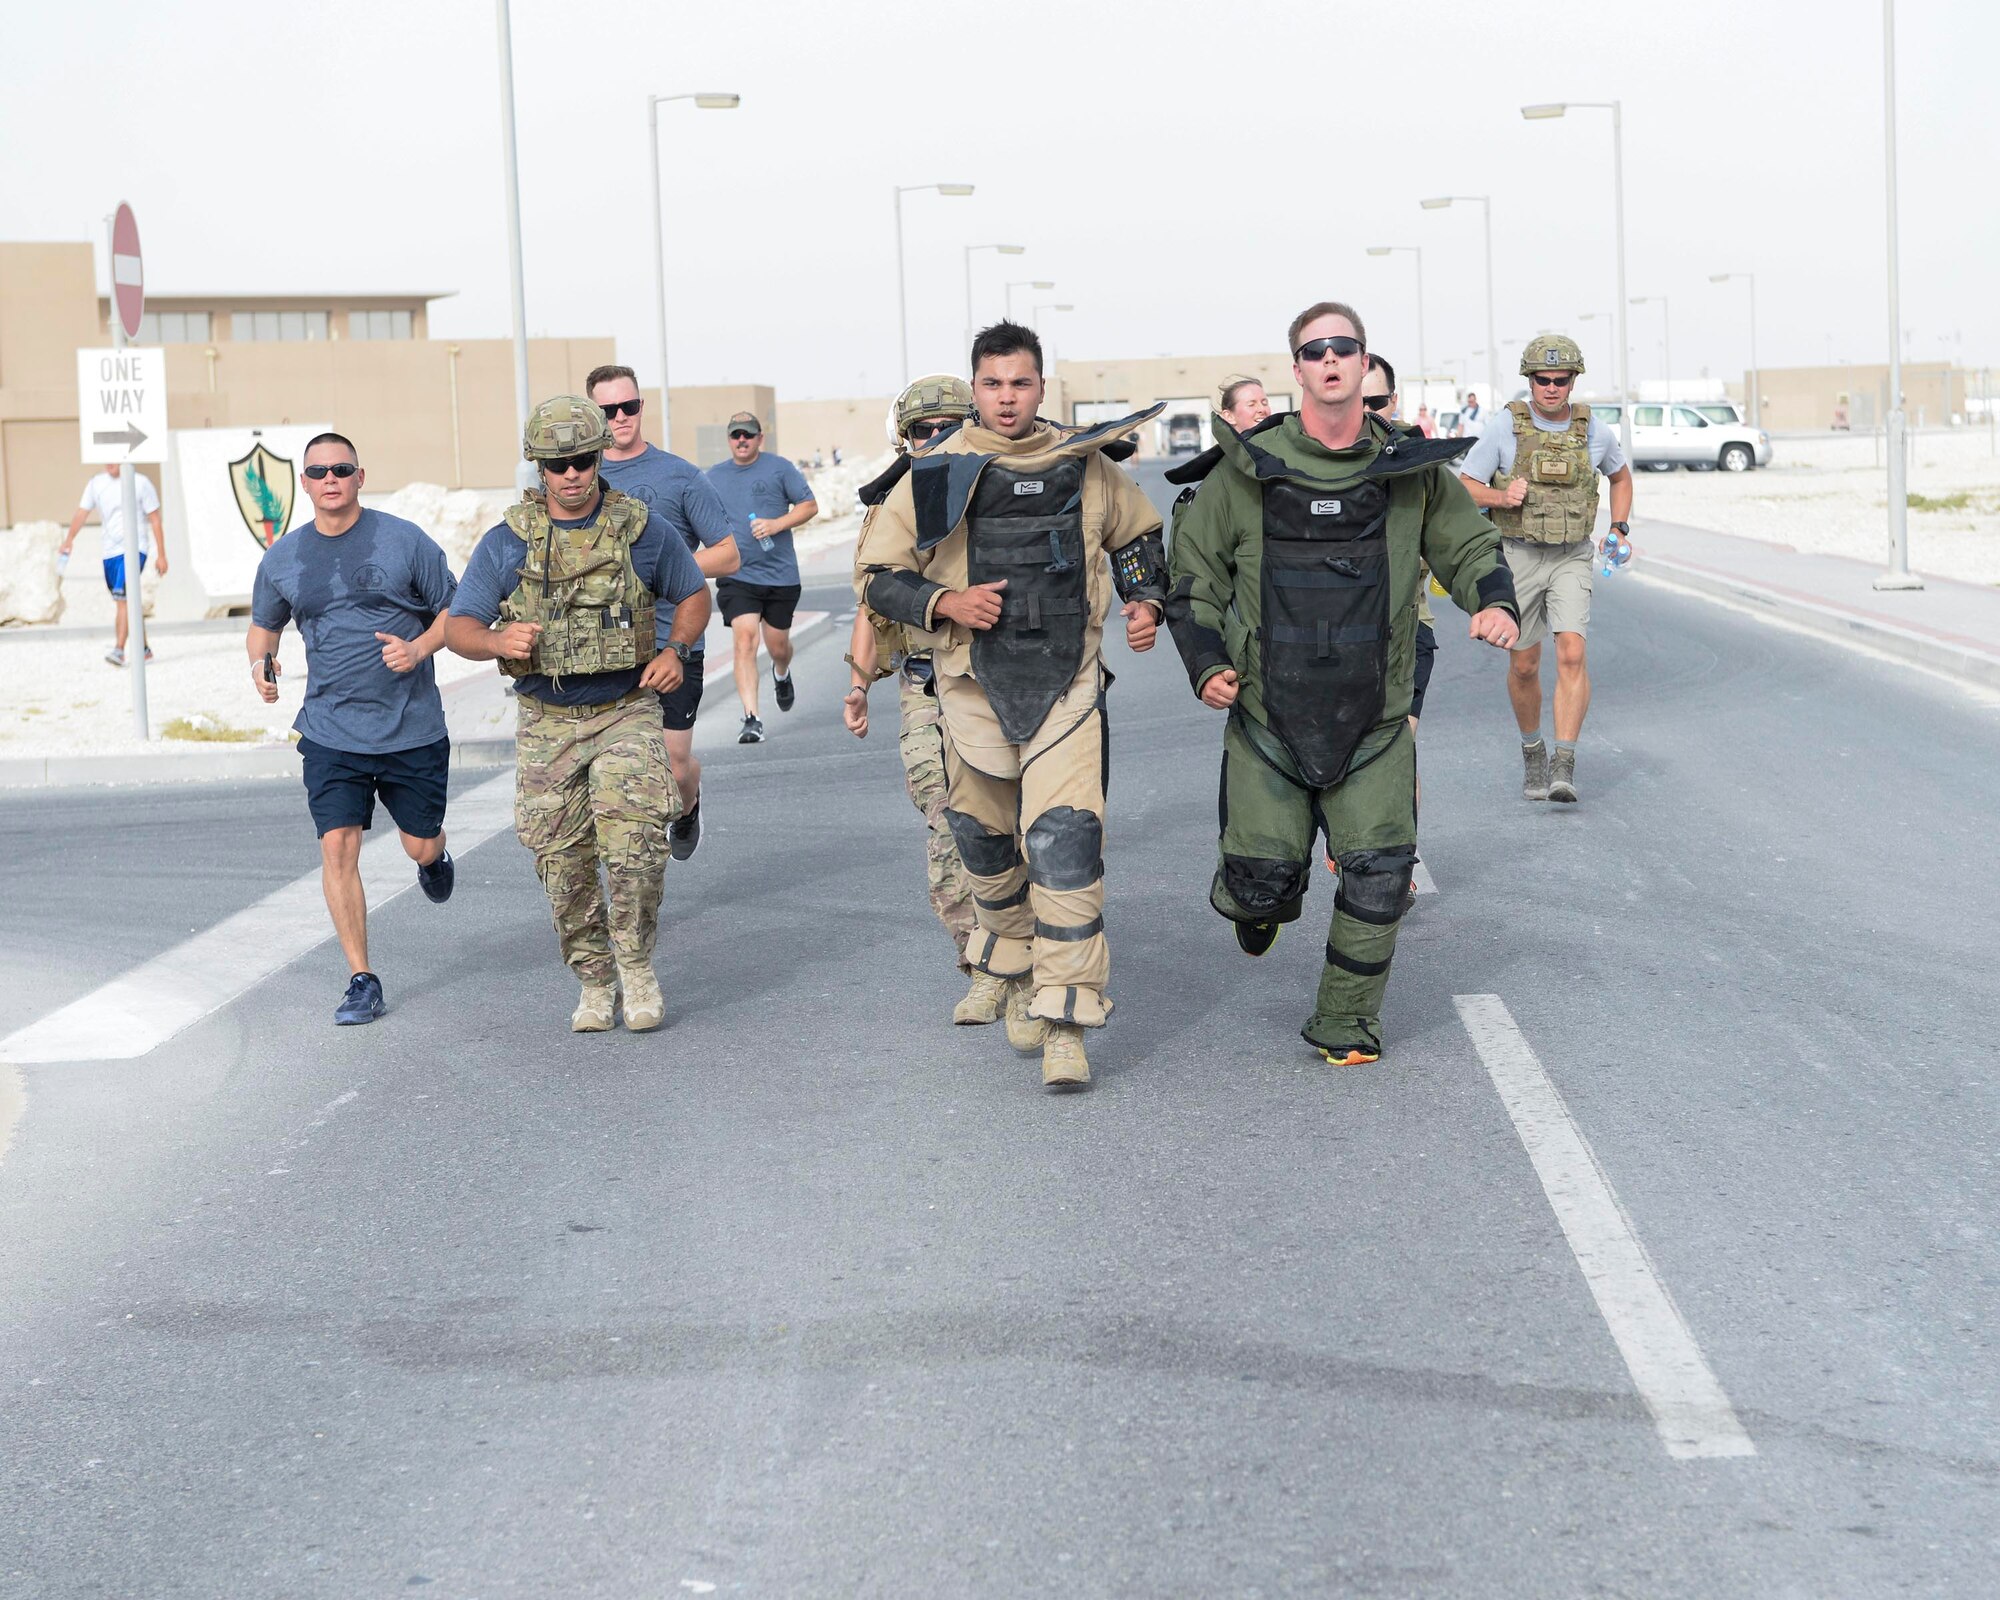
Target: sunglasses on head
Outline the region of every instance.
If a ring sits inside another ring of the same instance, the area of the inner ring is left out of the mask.
[[[1385,411],[1389,408],[1392,396],[1388,394],[1364,396],[1362,402],[1365,408],[1371,411]]]
[[[923,443],[958,426],[957,422],[953,420],[921,421],[910,425],[907,436],[912,443]]]
[[[562,475],[572,472],[583,473],[594,469],[598,462],[598,452],[593,451],[575,455],[545,460],[541,464],[545,472],[551,475]]]
[[[1364,347],[1361,341],[1349,336],[1332,336],[1308,341],[1295,350],[1295,359],[1302,363],[1314,363],[1323,360],[1329,353],[1338,358],[1347,358],[1362,354]]]
[[[354,476],[359,470],[358,465],[350,461],[337,463],[308,466],[303,469],[303,473],[306,478],[316,481],[322,480],[330,474],[339,479],[346,479]]]
[[[1537,373],[1532,375],[1532,382],[1538,386],[1558,389],[1567,388],[1574,382],[1575,374],[1565,373],[1550,375]]]
[[[644,402],[642,398],[636,398],[625,401],[601,403],[601,408],[609,419],[621,416],[635,417],[641,414]]]
[[[757,430],[741,429],[731,429],[727,437],[732,441],[746,439],[754,439],[761,436]]]

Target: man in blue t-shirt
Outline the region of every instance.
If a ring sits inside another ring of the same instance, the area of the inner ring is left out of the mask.
[[[735,681],[744,712],[738,743],[762,743],[766,733],[758,714],[758,633],[772,660],[775,698],[780,711],[790,711],[796,698],[789,671],[793,653],[790,631],[801,586],[792,532],[817,515],[818,507],[804,478],[787,458],[762,454],[763,430],[756,415],[741,411],[728,420],[731,459],[709,468],[706,475],[732,517],[745,558],[738,573],[717,583],[717,600],[733,636]]]
[[[419,885],[434,903],[449,899],[455,877],[443,830],[450,746],[431,659],[440,647],[454,584],[442,550],[416,525],[358,504],[365,477],[352,442],[337,433],[321,433],[307,443],[302,470],[315,517],[272,543],[258,563],[246,644],[253,684],[266,704],[278,700],[276,653],[285,624],[295,622],[304,641],[308,673],[304,703],[295,722],[309,805],[321,841],[324,895],[351,976],[334,1021],[342,1025],[370,1023],[386,1010],[381,981],[368,965],[365,893],[358,865],[362,833],[370,827],[377,795],[397,825],[405,852],[417,863]]]
[[[606,412],[612,443],[605,449],[600,467],[605,483],[640,501],[682,537],[704,578],[721,579],[737,572],[743,551],[733,536],[735,525],[703,474],[692,463],[649,444],[642,435],[643,402],[631,367],[606,365],[595,368],[586,378],[586,394]],[[692,733],[703,690],[705,659],[703,643],[697,640],[689,657],[680,687],[660,695],[668,759],[684,805],[668,831],[673,858],[687,860],[700,842],[700,764],[692,751]]]
[[[582,985],[571,1031],[606,1031],[614,1026],[621,988],[627,1029],[647,1032],[665,1021],[665,1002],[652,966],[671,820],[679,808],[665,749],[658,694],[675,690],[711,612],[707,587],[682,538],[640,502],[600,484],[599,453],[611,438],[603,410],[582,396],[563,395],[541,403],[529,417],[523,446],[542,483],[476,546],[454,598],[444,635],[451,650],[470,659],[517,663],[516,837],[534,853],[564,960]],[[671,611],[662,648],[638,623],[647,605]]]

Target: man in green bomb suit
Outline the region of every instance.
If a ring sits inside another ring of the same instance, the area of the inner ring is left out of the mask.
[[[1215,417],[1213,449],[1167,475],[1187,487],[1174,508],[1167,622],[1201,702],[1228,713],[1223,742],[1220,861],[1210,898],[1247,954],[1261,957],[1302,910],[1318,830],[1340,872],[1322,979],[1302,1036],[1336,1066],[1380,1059],[1380,1010],[1415,857],[1415,752],[1408,717],[1413,690],[1421,562],[1470,616],[1470,637],[1507,649],[1519,632],[1513,586],[1497,534],[1447,465],[1464,442],[1409,437],[1363,407],[1367,337],[1359,314],[1331,300],[1302,311],[1288,330],[1302,406],[1240,434]]]

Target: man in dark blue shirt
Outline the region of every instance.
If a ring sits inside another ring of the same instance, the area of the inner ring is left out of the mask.
[[[583,987],[571,1030],[601,1032],[612,1028],[621,988],[627,1028],[647,1032],[665,1021],[665,1004],[652,965],[668,847],[665,830],[678,802],[667,760],[657,695],[676,688],[711,610],[706,586],[683,540],[641,503],[599,483],[599,453],[611,439],[603,410],[582,397],[565,395],[541,403],[528,420],[523,454],[538,466],[541,483],[482,538],[469,561],[446,623],[445,642],[468,660],[499,660],[518,688],[516,835],[534,853],[564,959]],[[654,619],[662,607],[672,610],[661,648]]]
[[[632,368],[609,364],[594,369],[586,379],[586,394],[606,411],[612,442],[603,453],[601,470],[605,484],[644,502],[654,518],[663,520],[682,537],[704,578],[722,579],[736,572],[742,564],[743,552],[733,535],[735,525],[698,467],[645,441],[640,417],[644,405]],[[692,734],[703,691],[705,659],[703,642],[696,641],[678,689],[660,694],[668,758],[683,807],[668,829],[674,859],[691,857],[700,840],[700,764],[692,751]]]
[[[335,432],[309,440],[301,462],[315,517],[272,543],[258,563],[246,643],[252,683],[266,704],[278,700],[276,655],[286,623],[296,623],[304,642],[308,673],[304,704],[295,722],[310,810],[321,840],[324,896],[352,975],[334,1021],[343,1025],[370,1023],[386,1010],[381,981],[369,967],[365,893],[357,861],[378,794],[395,822],[427,898],[440,903],[451,895],[455,873],[443,831],[450,746],[432,664],[455,587],[442,550],[416,524],[359,506],[364,477],[353,443]]]

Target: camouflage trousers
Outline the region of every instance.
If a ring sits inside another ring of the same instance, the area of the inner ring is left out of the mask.
[[[945,815],[948,791],[939,704],[926,685],[911,683],[907,676],[899,676],[900,748],[909,796],[927,824],[927,874],[931,906],[956,946],[960,968],[970,970],[965,954],[966,946],[977,925],[972,886],[958,852]]]
[[[525,695],[518,696],[516,834],[535,855],[536,870],[548,897],[563,960],[583,983],[610,983],[617,967],[650,967],[668,854],[666,819],[678,811],[678,795],[668,766],[657,695],[642,690],[606,706],[570,708],[551,706]]]

